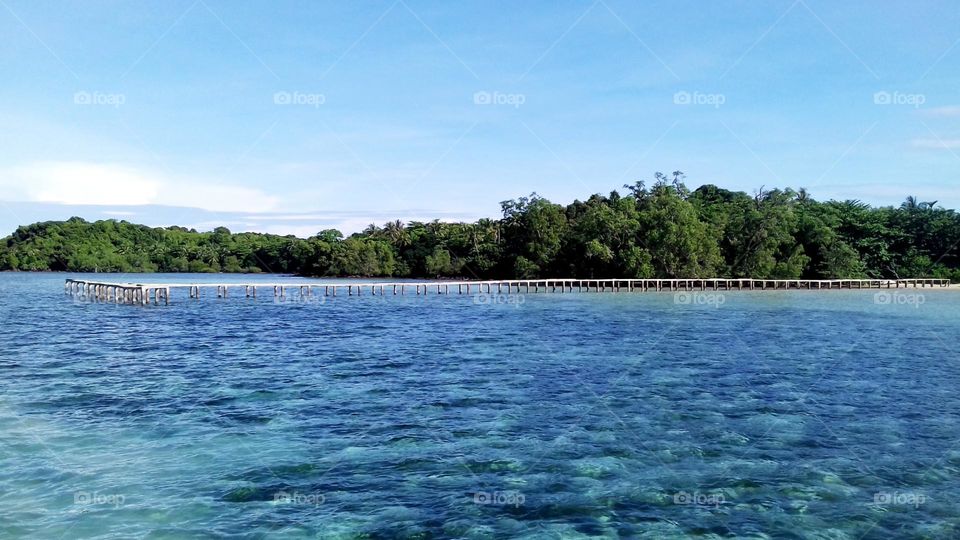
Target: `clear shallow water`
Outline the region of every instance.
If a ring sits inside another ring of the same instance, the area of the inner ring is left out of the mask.
[[[187,300],[181,290],[170,306],[135,307],[73,302],[61,292],[64,274],[5,274],[0,283],[0,538],[508,538],[960,538],[960,369],[956,349],[960,327],[960,292],[922,291],[922,304],[876,302],[873,291],[727,293],[719,306],[677,304],[672,293],[529,295],[511,304],[477,303],[468,296],[342,297],[321,303],[273,302],[273,297]],[[237,282],[238,276],[186,278]],[[275,275],[243,278],[276,282]],[[137,281],[162,281],[174,278],[151,276]]]

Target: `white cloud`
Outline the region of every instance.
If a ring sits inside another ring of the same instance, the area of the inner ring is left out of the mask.
[[[302,238],[308,238],[315,235],[321,231],[327,229],[337,229],[343,232],[345,229],[354,232],[354,230],[328,223],[317,223],[319,224],[299,225],[265,226],[257,226],[255,231],[281,235],[293,235]],[[361,227],[355,230],[362,230],[363,227]]]
[[[161,180],[131,168],[117,165],[106,165],[78,162],[55,162],[53,163],[41,163],[15,168],[5,183],[14,183],[8,187],[30,201],[45,202],[78,205],[90,204],[107,205],[141,205],[155,203],[160,192]]]
[[[212,211],[233,212],[258,212],[275,210],[281,201],[278,197],[267,195],[260,190],[243,187],[212,184],[185,184],[177,187],[177,194],[173,197],[161,197],[160,204],[194,207]]]
[[[190,229],[195,229],[198,231],[211,231],[218,227],[225,227],[235,229],[242,232],[249,231],[254,231],[259,232],[257,223],[248,221],[230,220],[219,220],[215,221],[203,221],[185,224],[174,224]]]
[[[916,139],[911,142],[913,147],[926,149],[960,149],[960,139]]]
[[[214,183],[198,178],[175,178],[154,172],[112,163],[71,162],[43,162],[17,167],[0,172],[0,185],[6,193],[5,198],[36,202],[57,203],[69,205],[100,205],[139,206],[151,204],[197,208],[212,211],[235,212],[254,212],[275,211],[281,202],[279,198],[252,188]]]
[[[275,221],[283,222],[290,221],[328,222],[349,219],[353,219],[366,225],[372,223],[382,224],[382,222],[398,220],[405,222],[412,221],[430,221],[437,219],[447,222],[474,221],[482,217],[489,217],[473,212],[464,212],[428,209],[405,209],[401,210],[373,211],[364,210],[348,211],[332,211],[280,214],[259,213],[255,216],[257,220],[266,222]]]
[[[278,214],[280,215],[271,214],[257,215],[258,219],[268,221],[306,221],[330,219],[331,214],[302,213],[304,214]]]

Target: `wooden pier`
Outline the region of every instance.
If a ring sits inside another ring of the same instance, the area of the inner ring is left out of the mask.
[[[795,280],[703,278],[699,279],[546,279],[524,280],[399,282],[348,282],[224,283],[170,283],[162,284],[140,283],[122,283],[76,279],[65,279],[64,292],[74,297],[115,303],[147,305],[151,302],[169,304],[172,290],[186,289],[188,299],[199,299],[203,290],[208,289],[219,298],[226,298],[232,294],[231,290],[248,298],[257,298],[259,294],[284,299],[290,294],[305,298],[317,296],[361,295],[451,294],[507,294],[595,292],[702,291],[759,290],[763,291],[794,290],[877,289],[947,287],[951,284],[948,279],[925,278],[907,279],[863,279]]]

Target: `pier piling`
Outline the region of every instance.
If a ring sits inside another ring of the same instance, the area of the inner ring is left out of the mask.
[[[323,295],[336,297],[338,287],[346,287],[349,296],[362,296],[363,287],[369,288],[370,294],[383,296],[388,288],[396,295],[405,295],[405,286],[413,285],[417,296],[428,296],[429,287],[435,287],[437,295],[450,295],[451,286],[455,284],[458,295],[471,295],[475,284],[477,294],[493,294],[495,286],[497,294],[528,293],[605,292],[618,293],[707,290],[726,291],[834,290],[949,287],[949,279],[929,278],[806,280],[732,279],[723,278],[673,279],[545,279],[427,282],[407,282],[387,283],[379,282],[342,284],[330,283],[290,284],[247,283],[177,284],[173,283],[153,284],[125,283],[75,279],[70,278],[64,281],[64,295],[99,302],[113,302],[119,304],[171,304],[173,289],[187,289],[187,298],[200,299],[203,288],[216,288],[217,298],[228,299],[230,287],[244,287],[244,298],[257,298],[257,287],[273,287],[274,298],[286,298],[287,287],[297,287],[300,298],[313,296],[313,287],[323,287]]]

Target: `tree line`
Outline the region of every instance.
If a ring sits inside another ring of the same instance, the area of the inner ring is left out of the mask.
[[[649,186],[642,180],[605,196],[599,194],[564,206],[535,195],[502,202],[502,217],[469,223],[391,222],[345,237],[338,230],[325,230],[309,238],[253,233],[232,233],[223,226],[207,233],[181,227],[154,228],[115,220],[89,222],[77,217],[22,226],[0,242],[0,270],[100,272],[276,272],[313,276],[442,277],[488,278],[581,277],[671,278],[682,277],[746,277],[779,279],[937,277],[959,280],[960,214],[910,196],[900,207],[873,207],[855,200],[817,202],[803,189],[760,189],[751,195],[707,184],[691,192],[685,185],[682,171],[668,175],[657,173]]]

